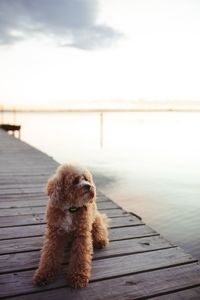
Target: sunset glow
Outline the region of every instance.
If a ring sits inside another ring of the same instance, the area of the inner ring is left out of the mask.
[[[92,48],[80,45],[82,41],[79,37],[78,45],[67,46],[58,44],[54,38],[47,32],[45,36],[37,33],[26,35],[22,40],[23,30],[13,29],[10,36],[19,38],[19,42],[11,43],[1,43],[0,50],[0,80],[1,84],[0,95],[0,104],[7,106],[15,106],[61,108],[92,105],[98,107],[119,104],[123,107],[137,100],[142,99],[147,101],[152,100],[200,100],[199,78],[200,62],[200,2],[194,0],[190,1],[126,0],[98,0],[97,16],[94,16],[96,24],[104,24],[99,39],[105,33],[110,36],[112,32],[112,42],[102,46],[100,42]],[[111,30],[116,33],[116,38]]]

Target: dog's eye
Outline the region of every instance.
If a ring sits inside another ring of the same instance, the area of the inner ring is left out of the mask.
[[[75,185],[79,183],[79,177],[75,177],[77,178],[74,178],[73,183]]]
[[[90,182],[90,179],[86,176],[84,174],[84,180]]]

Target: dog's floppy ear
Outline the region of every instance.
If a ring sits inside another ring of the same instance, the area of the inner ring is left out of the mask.
[[[48,196],[51,196],[54,190],[55,186],[55,176],[54,176],[50,178],[47,183],[46,188],[46,192]]]
[[[48,180],[46,187],[46,191],[51,200],[55,203],[57,202],[58,203],[59,199],[60,201],[63,195],[63,181],[62,176],[60,176],[57,174],[56,174]]]

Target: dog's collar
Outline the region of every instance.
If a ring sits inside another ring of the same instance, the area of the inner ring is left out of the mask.
[[[65,211],[69,211],[70,213],[74,213],[78,211],[83,208],[87,209],[87,208],[85,205],[81,207],[72,207],[65,209]]]

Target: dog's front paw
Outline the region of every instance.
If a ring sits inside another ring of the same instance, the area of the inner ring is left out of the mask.
[[[53,272],[44,272],[37,270],[34,275],[33,278],[33,284],[35,285],[42,286],[47,284],[53,281],[56,275],[55,272],[51,271]]]
[[[81,288],[86,287],[89,281],[89,277],[83,274],[75,273],[71,274],[68,277],[69,285],[70,283],[71,287],[76,288]]]

